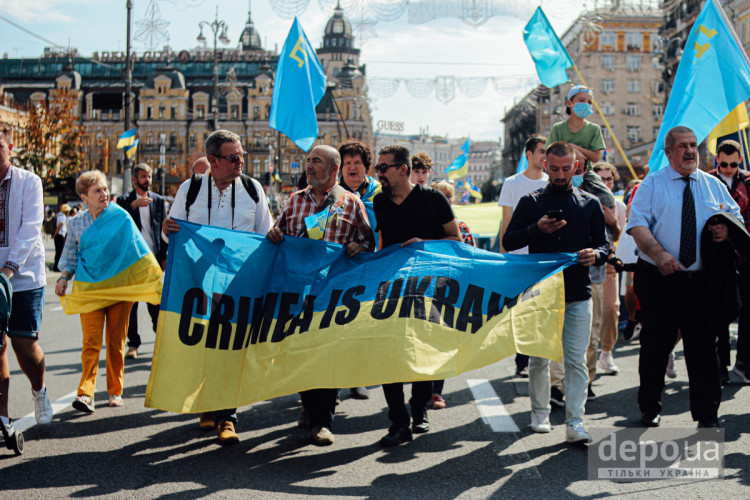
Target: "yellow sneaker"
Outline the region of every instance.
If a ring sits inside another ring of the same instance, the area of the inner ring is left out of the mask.
[[[218,422],[216,426],[220,444],[224,445],[235,444],[239,442],[239,438],[235,431],[234,424],[231,420],[223,420]]]

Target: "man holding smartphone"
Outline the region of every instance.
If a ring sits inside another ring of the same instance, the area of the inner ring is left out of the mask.
[[[589,378],[586,365],[586,351],[589,341],[592,316],[591,284],[587,267],[605,263],[609,247],[605,229],[604,213],[597,198],[574,187],[571,180],[578,164],[575,158],[575,150],[566,142],[556,142],[547,146],[545,165],[549,178],[547,188],[528,194],[520,199],[503,238],[503,247],[508,250],[529,246],[529,253],[548,253],[575,252],[578,256],[578,264],[564,270],[566,304],[562,343],[565,369],[566,409],[566,441],[572,443],[588,443],[593,440],[584,427],[583,420]],[[531,427],[534,432],[550,432],[549,411],[550,380],[548,359],[532,357],[529,366],[529,389],[532,407]]]

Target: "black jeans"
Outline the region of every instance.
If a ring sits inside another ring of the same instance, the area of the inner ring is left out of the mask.
[[[689,381],[690,406],[693,419],[697,421],[716,420],[721,397],[715,330],[711,330],[706,320],[709,313],[702,304],[705,282],[703,273],[677,272],[668,276],[662,276],[657,267],[639,259],[634,277],[634,287],[642,309],[641,321],[642,325],[639,365],[640,383],[637,402],[643,414],[651,416],[661,413],[662,405],[661,400],[668,357],[674,346],[678,332],[681,330]]]
[[[64,248],[66,237],[58,234],[54,237],[55,253],[54,263],[53,270],[57,272],[60,271],[58,267],[59,262],[62,252]]]
[[[128,346],[131,348],[139,348],[141,344],[141,339],[138,330],[137,311],[139,303],[135,302],[132,307],[129,319],[128,334],[127,332],[128,340]],[[146,303],[149,314],[151,318],[154,332],[156,331],[158,320],[160,306]]]
[[[339,389],[314,389],[300,392],[303,407],[307,410],[311,427],[316,427],[320,426],[332,429],[333,419],[335,411],[337,393]]]
[[[746,368],[750,367],[750,262],[746,261],[739,268],[739,289],[741,304],[739,317],[737,347],[736,348],[736,362],[738,362]]]
[[[408,427],[410,423],[410,418],[405,405],[404,398],[403,383],[399,383],[383,384],[384,393],[389,409],[388,416],[394,426],[404,426]],[[424,411],[432,395],[432,381],[412,382],[412,396],[409,402],[411,407],[412,415],[416,415]]]

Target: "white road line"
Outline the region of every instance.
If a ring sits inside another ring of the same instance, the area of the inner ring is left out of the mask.
[[[467,379],[467,383],[472,393],[480,414],[485,423],[495,432],[520,432],[519,428],[508,413],[502,402],[487,379]]]
[[[72,404],[73,401],[77,394],[77,390],[66,395],[52,403],[53,411],[56,414],[62,411]],[[19,419],[13,421],[14,427],[20,431],[24,431],[36,425],[35,415],[33,412]],[[49,425],[54,425],[54,421]]]
[[[61,306],[55,306],[48,309],[52,312],[61,311],[63,310],[63,307]]]

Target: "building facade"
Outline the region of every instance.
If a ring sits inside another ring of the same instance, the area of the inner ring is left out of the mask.
[[[269,127],[274,77],[280,55],[262,48],[260,37],[249,14],[237,49],[212,49],[204,47],[176,52],[169,50],[132,55],[132,75],[131,112],[139,143],[136,161],[164,168],[169,191],[174,192],[178,184],[190,175],[192,162],[203,155],[203,141],[216,128],[224,128],[239,134],[246,152],[246,172],[261,179],[274,167],[281,175],[283,184],[290,186],[304,169],[305,153],[284,136]],[[86,132],[82,154],[84,169],[98,168],[113,179],[112,188],[116,193],[122,184],[123,152],[116,149],[117,139],[123,131],[123,109],[125,54],[121,52],[95,52],[91,58],[80,57],[76,54],[48,51],[38,59],[0,59],[0,77],[6,92],[20,105],[30,105],[54,98],[55,92],[64,89],[78,93],[81,102],[76,111]],[[316,143],[336,145],[350,137],[370,143],[373,137],[369,103],[366,97],[365,67],[359,65],[359,49],[354,48],[354,36],[349,22],[338,7],[327,24],[319,53],[328,81],[326,94],[317,107],[319,134]],[[214,117],[210,104],[213,91],[213,63],[218,65],[220,80],[218,98],[218,114]]]

